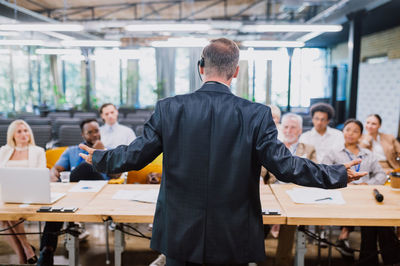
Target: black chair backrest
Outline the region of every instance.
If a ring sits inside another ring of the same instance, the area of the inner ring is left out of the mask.
[[[0,118],[0,125],[7,125],[7,126],[13,121],[15,120],[13,119],[2,118],[1,120]]]
[[[97,119],[97,113],[93,112],[77,112],[75,113],[74,113],[73,117],[75,118],[79,118],[83,120],[86,119],[92,118]]]
[[[46,143],[50,141],[51,139],[52,128],[51,125],[31,125],[32,130],[35,140],[36,145],[42,147],[42,148],[46,148]]]
[[[55,120],[53,124],[53,131],[54,137],[56,140],[59,136],[60,127],[63,125],[75,125],[79,127],[80,123],[82,120],[78,118],[59,118]]]
[[[60,127],[59,134],[59,139],[58,146],[69,146],[76,145],[82,142],[82,140],[81,131],[79,125],[63,125]]]
[[[30,118],[25,120],[30,126],[35,125],[51,125],[51,121],[52,122],[50,118]]]
[[[147,120],[146,118],[142,117],[131,117],[129,118],[121,119],[120,118],[119,123],[124,124],[144,124]]]
[[[19,120],[20,119],[24,120],[31,119],[40,118],[40,116],[32,113],[24,113],[26,114],[21,114],[17,116]]]
[[[122,119],[118,122],[121,124],[129,127],[136,132],[136,127],[139,126],[143,126],[145,122],[146,121],[142,118],[138,118],[134,119]]]
[[[53,120],[57,119],[58,118],[71,118],[71,116],[70,112],[51,112],[46,116],[49,118]]]
[[[1,125],[0,123],[0,146],[4,146],[7,142],[7,135],[8,125]]]
[[[148,113],[129,113],[126,115],[126,119],[144,119],[146,121],[150,118],[151,114],[151,113],[146,112]]]

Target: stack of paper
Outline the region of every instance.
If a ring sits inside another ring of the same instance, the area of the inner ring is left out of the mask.
[[[130,200],[149,203],[156,203],[158,197],[159,189],[148,189],[146,190],[120,190],[115,193],[112,198],[112,199],[119,200]]]
[[[303,187],[301,188],[295,188],[286,191],[292,200],[292,201],[296,203],[309,204],[345,204],[345,201],[342,196],[341,191],[337,190],[329,190],[317,188],[307,188]]]
[[[109,182],[107,181],[85,181],[81,180],[74,186],[68,191],[71,192],[98,192]]]

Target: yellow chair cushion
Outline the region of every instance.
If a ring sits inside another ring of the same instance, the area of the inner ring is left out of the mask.
[[[62,154],[68,147],[59,147],[47,150],[46,151],[46,156],[47,168],[51,169],[56,163]]]
[[[162,171],[162,164],[163,156],[161,153],[155,160],[140,170],[138,171],[130,171],[128,172],[127,181],[128,184],[133,184],[137,183],[142,184],[146,184],[146,179],[148,174],[152,172],[160,173],[161,175]]]

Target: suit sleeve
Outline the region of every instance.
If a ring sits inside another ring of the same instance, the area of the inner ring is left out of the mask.
[[[263,116],[257,136],[256,145],[256,150],[259,161],[265,168],[271,172],[280,180],[284,182],[291,182],[299,185],[323,188],[341,188],[347,186],[347,173],[344,165],[332,165],[332,166],[317,164],[307,159],[291,155],[290,151],[284,146],[284,144],[277,140],[277,131],[272,119],[270,109],[268,109]]]
[[[93,154],[92,161],[93,165],[98,171],[112,174],[113,173],[119,173],[131,170],[139,170],[155,159],[162,151],[161,124],[161,113],[159,103],[157,103],[154,113],[149,120],[144,126],[144,130],[143,135],[137,138],[128,145],[120,145],[114,149],[105,151],[96,150]]]

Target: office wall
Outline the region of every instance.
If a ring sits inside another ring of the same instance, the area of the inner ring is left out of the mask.
[[[357,109],[357,118],[363,122],[369,114],[376,113],[380,115],[383,121],[381,129],[382,132],[391,134],[397,137],[400,118],[400,59],[394,59],[381,63],[372,64],[364,63],[360,63],[358,88]]]
[[[395,59],[400,58],[400,26],[391,29],[379,32],[362,37],[361,46],[361,62],[365,61],[367,57],[368,58],[373,57],[386,56],[390,59]],[[331,65],[339,65],[343,63],[347,63],[348,59],[348,51],[347,42],[336,45],[336,46],[331,49]]]

